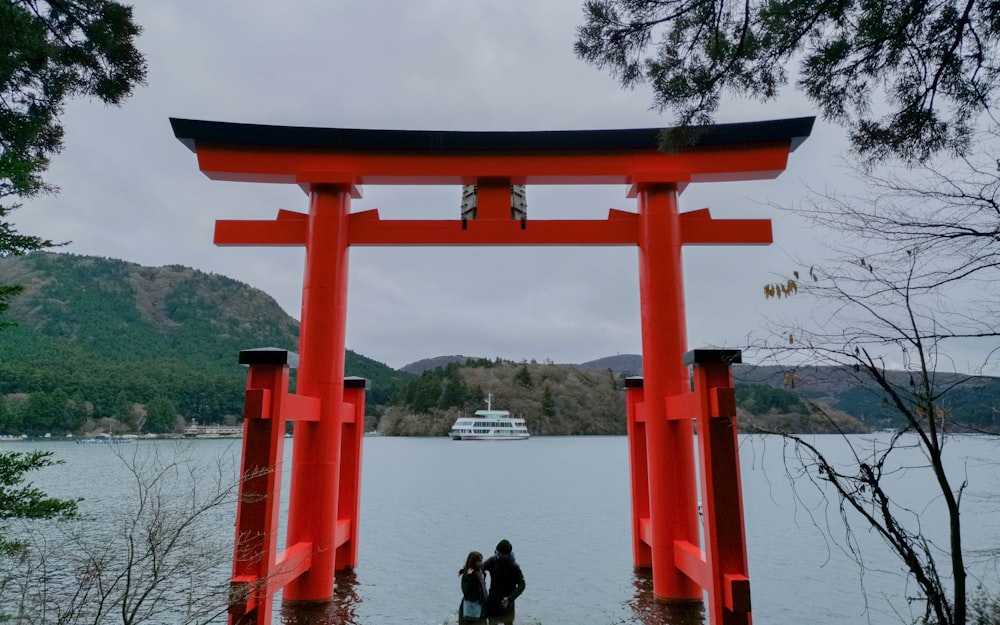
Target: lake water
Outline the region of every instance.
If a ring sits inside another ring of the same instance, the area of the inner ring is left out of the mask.
[[[460,592],[457,571],[470,549],[490,554],[501,537],[511,541],[526,578],[527,590],[517,602],[518,622],[524,625],[592,624],[651,625],[676,621],[651,600],[651,580],[632,571],[628,454],[626,437],[541,437],[517,442],[457,442],[444,438],[369,437],[364,440],[358,569],[339,579],[338,603],[329,610],[336,617],[313,620],[358,625],[454,623]],[[798,468],[789,449],[776,437],[742,436],[741,456],[753,613],[755,624],[890,625],[920,614],[919,605],[908,611],[904,575],[876,536],[862,529],[847,537],[835,502],[827,502],[800,478],[793,489],[791,477]],[[50,450],[65,463],[31,479],[54,495],[84,497],[84,512],[99,519],[103,510],[134,497],[126,466],[116,454],[181,456],[202,462],[239,455],[239,440],[200,440],[192,441],[140,441],[131,445],[77,445],[62,441],[0,443],[2,451]],[[997,439],[954,436],[948,443],[952,471],[967,475],[969,485],[963,503],[966,552],[997,547],[1000,540],[1000,477]],[[891,479],[901,501],[912,510],[932,538],[944,538],[927,472],[902,469]],[[214,524],[215,539],[231,542],[235,508],[226,508]],[[841,438],[831,436],[809,438],[834,458],[849,452]],[[996,591],[997,570],[987,562],[976,562],[974,571]],[[885,434],[851,439],[865,447],[885,439]],[[916,452],[907,452],[901,465],[913,466],[921,459]],[[851,549],[861,554],[866,565],[863,574],[850,555]],[[222,561],[215,574],[226,578],[230,563]],[[284,615],[285,622],[305,623],[313,619]]]

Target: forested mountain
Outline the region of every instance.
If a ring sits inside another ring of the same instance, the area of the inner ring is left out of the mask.
[[[791,388],[812,399],[824,402],[857,417],[873,428],[895,428],[904,426],[902,418],[892,405],[886,393],[870,379],[848,367],[799,366],[793,370],[770,366],[740,365],[733,370],[737,384],[763,384],[775,387]],[[949,372],[937,372],[934,376],[934,386],[941,391],[948,389],[937,402],[949,422],[954,425],[963,424],[979,429],[995,431],[1000,430],[1000,379]],[[916,383],[912,374],[905,371],[885,371],[886,379],[902,392],[914,388]]]
[[[638,354],[619,354],[619,355],[601,358],[579,364],[579,367],[586,369],[598,369],[609,370],[624,377],[642,376],[642,356]]]
[[[19,284],[25,287],[0,322],[15,324],[0,330],[0,434],[64,433],[97,428],[152,432],[170,431],[192,417],[202,424],[240,420],[247,369],[237,364],[239,350],[262,346],[297,350],[298,322],[284,312],[272,297],[239,281],[178,266],[150,268],[119,260],[63,254],[37,253],[19,257],[0,258],[0,284]],[[368,406],[387,402],[395,385],[409,376],[348,350],[345,373],[373,380]]]
[[[469,360],[469,357],[458,355],[448,355],[422,359],[408,364],[402,367],[401,370],[412,374],[419,375],[431,370],[445,367],[450,364],[455,363],[462,364]]]
[[[857,418],[873,429],[903,427],[902,417],[888,401],[885,393],[863,374],[846,367],[816,366],[799,366],[794,368],[743,363],[734,365],[732,369],[738,396],[741,388],[764,387],[790,392]],[[947,372],[936,372],[935,377],[936,388],[949,390],[941,398],[942,409],[946,411],[951,422],[964,424],[980,429],[1000,432],[1000,379]],[[609,370],[621,376],[642,375],[642,355],[628,354],[604,358],[580,364],[580,368]],[[901,390],[911,388],[915,383],[910,373],[903,371],[886,371],[886,378]],[[759,413],[760,402],[755,406],[743,406]],[[762,389],[756,392],[762,396],[769,394]]]
[[[0,259],[0,284],[24,284],[25,292],[15,299],[0,324],[14,324],[0,329],[0,435],[112,431],[174,432],[192,418],[201,423],[237,423],[241,418],[246,369],[236,364],[240,349],[269,346],[296,351],[298,324],[269,295],[235,280],[179,266],[150,268],[118,260],[65,254],[40,253]],[[641,374],[641,355],[618,355],[581,364],[558,365],[447,356],[427,359],[406,367],[420,375],[399,371],[348,350],[345,373],[373,380],[366,408],[368,430],[376,426],[383,434],[444,435],[458,414],[480,409],[487,394],[495,396],[495,406],[525,417],[533,434],[625,434],[624,377]],[[822,367],[800,368],[792,378],[776,367],[738,365],[734,368],[741,425],[798,431],[827,431],[831,427],[827,419],[817,418],[806,399],[823,403],[848,432],[869,428],[898,426],[877,390],[861,383],[851,372]],[[949,393],[948,411],[957,418],[996,429],[1000,380],[972,378]],[[943,373],[938,382],[950,384],[961,378]],[[905,372],[891,373],[905,384]]]
[[[609,369],[603,370],[576,365],[562,365],[469,358],[463,362],[453,361],[443,366],[425,370],[408,384],[392,406],[387,407],[378,423],[379,432],[389,435],[439,436],[447,434],[456,417],[485,407],[485,398],[492,394],[493,408],[506,410],[525,419],[532,435],[566,435],[575,434],[618,435],[627,433],[624,376]],[[796,392],[761,384],[743,384],[736,387],[739,426],[799,432],[866,432],[864,424],[845,413],[827,406],[823,417]]]
[[[444,356],[420,360],[403,368],[419,374],[385,412],[379,428],[384,434],[409,435],[444,435],[459,413],[469,413],[482,407],[486,393],[491,393],[501,402],[497,406],[524,417],[533,434],[624,434],[626,429],[623,378],[642,375],[642,355],[622,354],[577,364],[516,363],[497,359]],[[902,419],[888,402],[884,393],[861,374],[845,368],[805,366],[793,370],[775,366],[736,364],[733,369],[740,428],[803,433],[861,432],[873,429],[904,427]],[[981,430],[1000,431],[1000,379],[939,372],[936,377],[937,387],[950,389],[940,402],[951,424],[959,431],[965,424]],[[909,372],[888,371],[885,376],[900,388],[909,388]]]
[[[530,363],[516,363],[495,359],[468,359],[464,362],[451,362],[445,366],[425,371],[409,383],[394,405],[387,408],[378,424],[380,433],[391,435],[446,435],[459,413],[470,414],[476,410],[486,408],[486,397],[492,394],[492,407],[524,417],[532,435],[607,434],[626,434],[625,405],[621,379],[606,371],[582,371],[573,366]]]

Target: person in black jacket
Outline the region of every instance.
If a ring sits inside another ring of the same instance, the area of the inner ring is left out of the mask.
[[[477,551],[473,551],[468,554],[464,567],[459,570],[463,599],[459,607],[459,623],[463,625],[470,624],[486,624],[486,616],[487,587],[483,570],[483,555]]]
[[[525,581],[521,569],[514,556],[511,543],[506,539],[499,541],[494,555],[487,559],[483,564],[483,570],[490,573],[490,584],[487,602],[487,614],[490,625],[513,625],[515,614],[515,601],[523,592],[525,588]]]

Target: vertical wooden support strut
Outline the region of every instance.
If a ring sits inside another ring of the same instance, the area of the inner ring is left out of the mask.
[[[285,425],[286,421],[315,422],[320,418],[320,402],[314,398],[287,393],[289,352],[275,349],[241,351],[240,362],[251,366],[245,404],[242,474],[237,515],[233,573],[229,603],[229,625],[271,625],[273,594],[310,570],[313,563],[313,543],[309,541],[290,542],[283,552],[277,554],[280,492]],[[340,498],[335,540],[337,569],[355,568],[357,561],[359,494],[365,394],[369,382],[362,378],[351,377],[344,380],[344,425],[342,457],[344,468],[340,473]]]
[[[651,537],[647,449],[646,420],[643,383],[643,377],[630,377],[625,380],[627,412],[627,432],[629,443],[632,512],[633,558],[635,568],[652,568]]]
[[[280,495],[286,422],[291,420],[314,421],[319,417],[319,402],[312,398],[288,393],[291,354],[284,350],[267,348],[240,351],[239,363],[250,366],[244,406],[244,431],[233,567],[229,603],[229,625],[271,625],[272,596],[289,581],[303,574],[311,565],[312,544],[308,542],[292,543],[281,553],[277,553]]]
[[[683,576],[698,587],[698,594],[707,593],[709,621],[712,625],[751,625],[750,595],[739,464],[735,400],[730,364],[741,362],[740,350],[695,350],[684,354],[683,363],[692,366],[690,390],[670,396],[667,401],[671,421],[696,422],[699,474],[704,544],[699,540],[675,539],[667,560],[656,560],[654,565],[654,587],[657,568],[670,568],[675,575]],[[650,552],[657,511],[651,510],[644,496],[643,450],[631,442],[631,451],[635,564],[637,568],[649,566],[645,558]],[[628,378],[626,384],[629,436],[642,431],[647,424],[643,378]]]
[[[281,478],[285,421],[280,408],[282,394],[288,389],[289,369],[286,352],[261,351],[257,352],[241,352],[240,363],[250,365],[244,409],[245,416],[240,483],[229,612],[231,624],[271,623],[270,602],[266,582],[275,568],[280,498],[278,494]]]
[[[341,433],[341,453],[339,495],[337,510],[338,517],[336,542],[335,571],[354,569],[357,565],[360,500],[360,480],[365,417],[365,394],[369,384],[365,378],[349,377],[344,380],[344,394],[343,423]]]
[[[343,389],[348,273],[348,216],[350,205],[350,190],[347,186],[315,185],[310,188],[310,207],[306,237],[306,259],[300,332],[300,362],[297,383],[297,392],[321,399],[319,421],[296,424],[287,535],[287,543],[313,542],[312,566],[306,574],[292,581],[285,589],[283,597],[286,602],[307,601],[320,603],[333,597],[339,493],[341,481]]]
[[[668,413],[667,397],[686,391],[688,383],[687,373],[680,360],[686,349],[686,330],[681,256],[682,240],[675,184],[649,184],[638,188],[639,230],[639,277],[643,356],[646,457],[648,477],[649,533],[654,597],[672,600],[701,600],[701,588],[672,565],[674,541],[683,540],[697,543],[699,534],[694,466],[693,428],[691,420],[671,419]],[[637,471],[633,457],[633,474]]]
[[[738,449],[735,394],[730,365],[741,362],[740,350],[695,350],[684,355],[684,363],[693,367],[694,397],[698,403],[697,420],[699,462],[705,543],[703,560],[710,582],[707,588],[710,622],[714,625],[751,625],[751,607]]]
[[[497,220],[506,221],[511,219],[511,191],[510,187],[511,183],[510,178],[479,178],[477,182],[477,220]]]

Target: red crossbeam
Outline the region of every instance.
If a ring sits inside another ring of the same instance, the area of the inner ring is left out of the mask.
[[[607,220],[528,220],[524,222],[508,219],[446,220],[382,220],[376,209],[352,214],[349,218],[349,244],[353,246],[473,246],[496,245],[527,246],[568,245],[635,246],[638,241],[638,214],[611,209]],[[711,218],[708,208],[680,215],[682,244],[770,244],[772,240],[770,220],[750,219],[720,220]],[[220,220],[216,222],[215,243],[219,245],[264,245],[281,246],[304,245],[308,224],[307,216],[293,217],[285,210],[274,220]]]
[[[482,178],[506,178],[513,184],[631,184],[646,172],[669,172],[680,182],[704,182],[765,179],[774,178],[786,168],[790,144],[786,139],[769,144],[727,146],[723,149],[669,153],[655,151],[608,151],[600,153],[539,153],[535,154],[489,153],[368,153],[285,149],[270,150],[257,146],[250,149],[220,145],[197,145],[198,168],[210,178],[217,180],[298,184],[311,180],[335,184],[343,182],[348,174],[353,185],[453,185],[474,184]]]

